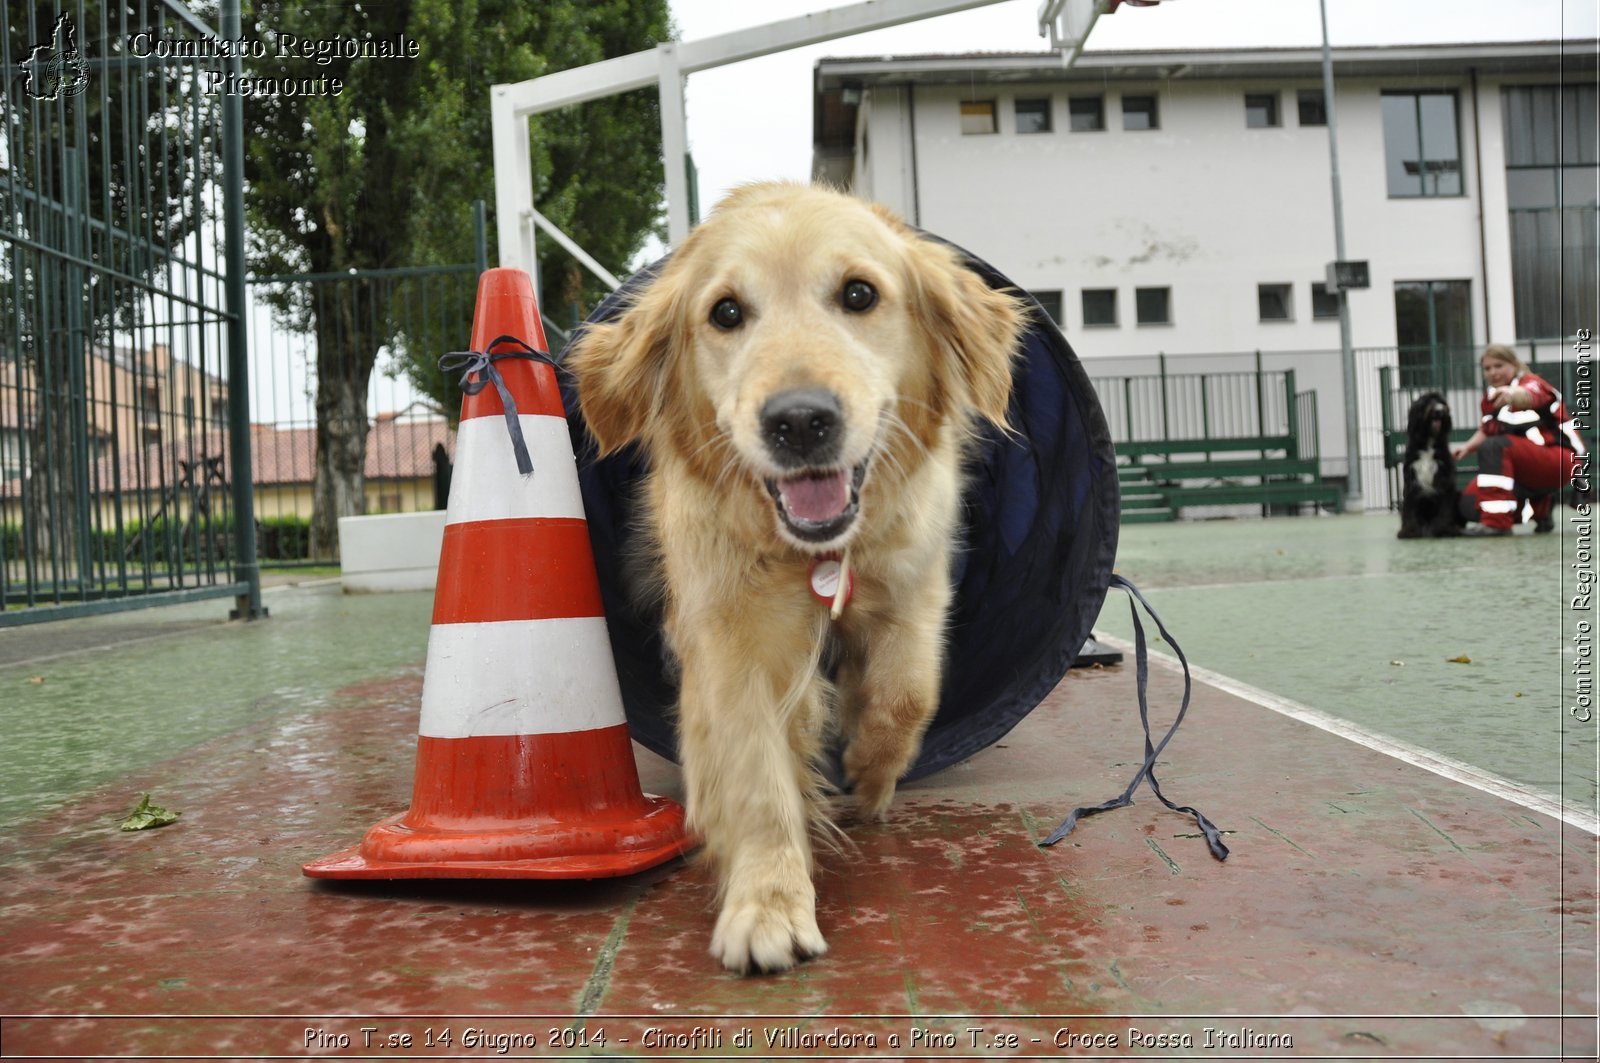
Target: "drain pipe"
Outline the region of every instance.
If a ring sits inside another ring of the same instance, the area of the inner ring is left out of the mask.
[[[1491,313],[1487,249],[1486,244],[1486,207],[1484,193],[1482,156],[1482,129],[1479,108],[1479,82],[1478,69],[1473,67],[1469,69],[1474,147],[1474,172],[1480,258],[1480,268],[1482,280],[1480,293],[1483,309],[1485,343],[1494,342]]]

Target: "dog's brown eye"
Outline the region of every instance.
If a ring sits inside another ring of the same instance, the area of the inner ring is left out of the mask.
[[[725,298],[714,305],[711,314],[711,321],[717,327],[724,330],[730,330],[739,326],[742,322],[743,317],[742,308],[734,298]]]
[[[841,303],[848,310],[855,312],[863,312],[871,308],[877,302],[877,292],[871,285],[863,281],[853,280],[845,284],[841,293]]]

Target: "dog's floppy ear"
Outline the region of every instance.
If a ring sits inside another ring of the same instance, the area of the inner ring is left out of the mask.
[[[1410,436],[1417,437],[1421,431],[1426,409],[1428,404],[1428,396],[1424,395],[1415,399],[1409,408],[1407,429]]]
[[[909,244],[912,300],[938,356],[934,370],[942,391],[998,426],[1008,427],[1007,410],[1011,391],[1013,359],[1026,324],[1026,312],[1020,299],[993,289],[949,247],[902,229]]]
[[[670,363],[685,328],[681,304],[682,285],[669,263],[615,319],[586,325],[575,340],[565,363],[575,377],[582,415],[603,456],[641,437],[666,400]]]

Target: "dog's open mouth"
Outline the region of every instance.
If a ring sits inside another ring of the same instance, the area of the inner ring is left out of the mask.
[[[837,538],[849,528],[859,512],[860,491],[868,464],[864,462],[849,469],[827,470],[808,470],[784,477],[765,481],[768,492],[774,499],[779,517],[790,533],[805,542],[822,543]]]

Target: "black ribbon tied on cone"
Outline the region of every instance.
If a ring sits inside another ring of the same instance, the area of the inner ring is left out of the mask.
[[[476,395],[492,382],[500,397],[519,472],[524,476],[532,475],[533,465],[522,432],[515,401],[495,363],[502,360],[516,358],[556,365],[549,352],[536,349],[517,337],[503,334],[488,343],[486,351],[450,352],[440,357],[438,364],[441,371],[447,374],[462,370],[459,386],[466,395]],[[518,350],[494,351],[500,345],[512,345]]]

